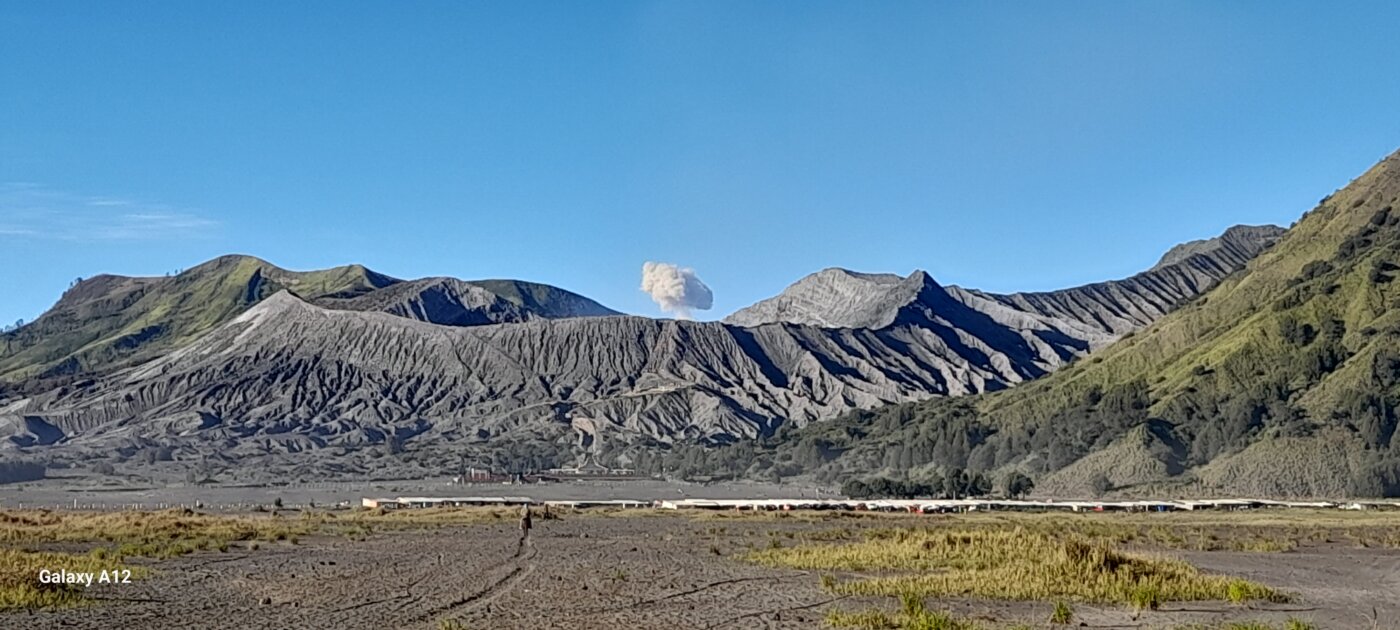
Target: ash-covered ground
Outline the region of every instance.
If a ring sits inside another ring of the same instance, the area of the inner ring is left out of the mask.
[[[225,552],[209,551],[172,559],[138,561],[155,569],[152,576],[125,585],[93,585],[90,606],[62,610],[0,613],[0,628],[231,628],[246,629],[331,628],[363,629],[402,628],[599,628],[811,628],[820,626],[828,611],[898,607],[889,601],[843,597],[824,591],[817,572],[766,568],[743,560],[745,553],[834,528],[913,527],[958,516],[912,517],[702,516],[638,511],[629,515],[573,514],[554,520],[537,520],[529,538],[522,538],[514,518],[430,529],[380,532],[360,541],[327,536],[250,548],[238,545]],[[1092,627],[1170,627],[1244,619],[1279,623],[1293,616],[1324,628],[1393,627],[1400,614],[1395,602],[1400,550],[1321,545],[1282,554],[1223,552],[1169,552],[1212,572],[1241,575],[1290,592],[1295,602],[1244,606],[1220,602],[1169,603],[1160,610],[1137,613],[1123,607],[1076,605],[1076,621]],[[1042,627],[1049,612],[1049,603],[941,599],[928,603],[995,628],[1020,622]]]

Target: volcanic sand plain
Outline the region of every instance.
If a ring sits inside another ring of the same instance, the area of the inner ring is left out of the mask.
[[[1166,601],[1152,611],[1117,603],[1070,602],[1075,626],[1122,628],[1226,627],[1227,622],[1258,622],[1281,628],[1290,621],[1318,628],[1400,628],[1400,514],[1278,511],[1222,514],[980,514],[924,515],[832,512],[684,513],[656,510],[554,511],[554,518],[536,517],[530,535],[522,538],[514,510],[467,509],[384,514],[360,510],[300,514],[293,510],[236,517],[265,525],[315,523],[282,538],[236,540],[162,557],[126,557],[123,564],[147,571],[129,584],[98,584],[82,589],[76,606],[0,612],[0,628],[429,628],[807,628],[824,626],[832,612],[900,611],[897,598],[842,595],[830,583],[871,577],[860,572],[804,570],[769,566],[753,561],[766,550],[843,545],[901,531],[1026,531],[1106,540],[1125,552],[1184,560],[1209,575],[1235,576],[1286,594],[1288,601]],[[926,598],[923,605],[978,628],[1047,627],[1053,601],[1008,601],[974,596]],[[88,554],[104,542],[75,540],[4,542],[8,548]]]

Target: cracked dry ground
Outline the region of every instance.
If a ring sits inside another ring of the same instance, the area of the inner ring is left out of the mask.
[[[766,544],[771,530],[812,524],[714,523],[681,517],[647,516],[643,517],[573,517],[562,520],[537,520],[531,538],[522,544],[514,521],[423,530],[378,533],[363,541],[326,537],[307,538],[297,545],[265,542],[257,551],[236,547],[225,553],[207,552],[149,564],[156,574],[126,585],[94,585],[88,593],[99,602],[83,609],[0,614],[0,628],[267,628],[437,628],[443,620],[456,619],[465,628],[809,628],[819,625],[832,596],[822,591],[815,573],[760,568],[729,557]],[[715,524],[724,528],[724,534],[712,534]]]

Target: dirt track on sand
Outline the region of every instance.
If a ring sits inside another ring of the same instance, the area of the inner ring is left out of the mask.
[[[894,608],[892,600],[840,600],[822,590],[817,573],[764,568],[740,561],[735,557],[776,540],[788,545],[787,534],[831,528],[839,523],[783,519],[706,519],[650,515],[536,520],[534,533],[523,542],[513,520],[438,529],[378,533],[363,541],[327,537],[206,553],[149,562],[156,574],[126,585],[94,585],[88,593],[98,602],[84,609],[0,614],[2,628],[180,629],[241,628],[280,630],[291,628],[435,628],[452,619],[463,628],[668,628],[818,628],[828,609]],[[1170,604],[1139,616],[1117,607],[1076,606],[1076,621],[1095,627],[1166,627],[1188,623],[1215,624],[1231,618],[1280,622],[1291,616],[1310,621],[1322,628],[1370,628],[1373,605],[1381,628],[1400,626],[1400,551],[1337,547],[1285,553],[1182,552],[1178,554],[1206,570],[1237,575],[1282,588],[1298,597],[1295,603],[1248,608],[1222,603]],[[948,608],[996,627],[1014,622],[1044,623],[1049,603],[929,601],[930,608]],[[841,519],[840,527],[863,526],[862,519]]]

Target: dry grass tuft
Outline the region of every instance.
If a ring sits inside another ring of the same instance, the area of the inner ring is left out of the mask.
[[[53,608],[80,605],[85,601],[82,595],[83,585],[43,584],[39,582],[40,570],[100,573],[104,571],[130,569],[134,578],[145,574],[145,569],[126,567],[95,555],[79,555],[29,552],[10,549],[0,549],[0,611],[23,609]]]
[[[813,545],[757,551],[748,555],[750,560],[770,566],[829,571],[904,571],[913,573],[834,583],[830,589],[838,594],[873,596],[963,597],[968,596],[1013,600],[1068,600],[1132,605],[1150,609],[1165,601],[1231,600],[1287,601],[1285,596],[1261,585],[1221,576],[1205,575],[1183,561],[1120,552],[1104,542],[1074,537],[1062,539],[1018,528],[998,531],[959,530],[953,531],[904,530],[876,535],[862,542],[837,545]]]
[[[63,512],[38,510],[34,511],[0,511],[0,545],[69,542],[116,543],[118,555],[135,555],[167,557],[182,548],[188,551],[217,547],[220,542],[257,540],[274,541],[312,533],[326,521],[319,518],[294,519],[262,516],[232,516],[199,514],[186,510],[168,510],[156,512]]]

